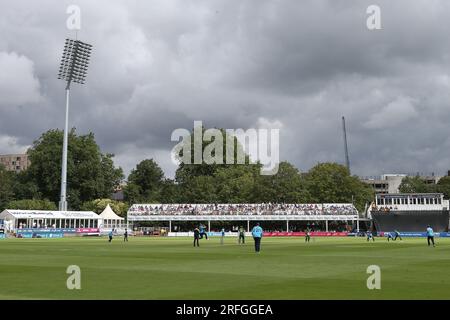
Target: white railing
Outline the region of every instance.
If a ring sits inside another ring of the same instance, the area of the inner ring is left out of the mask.
[[[350,221],[358,219],[358,215],[181,215],[177,216],[173,215],[149,215],[133,216],[129,215],[128,219],[133,222],[146,221]]]
[[[443,210],[444,206],[441,204],[437,204],[417,205],[408,205],[404,204],[406,205],[385,205],[377,206],[376,208],[380,211],[386,210],[387,211],[434,211],[439,210],[437,211]]]

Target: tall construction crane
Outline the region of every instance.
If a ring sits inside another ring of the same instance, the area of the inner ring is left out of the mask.
[[[342,117],[343,135],[344,140],[344,144],[345,156],[346,166],[350,174],[350,164],[348,150],[347,138],[346,129],[345,117],[343,115]]]

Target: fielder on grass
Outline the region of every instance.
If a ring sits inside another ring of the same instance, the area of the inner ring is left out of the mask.
[[[255,227],[252,230],[252,235],[254,240],[255,246],[255,251],[256,253],[260,253],[260,251],[261,239],[263,235],[263,231],[258,222]]]
[[[427,234],[427,240],[428,246],[430,246],[430,242],[432,243],[433,247],[435,247],[434,236],[434,232],[430,225],[428,225],[427,228],[426,232]]]
[[[238,237],[239,235],[238,242],[240,244],[245,244],[245,230],[241,225],[239,229],[239,233]]]

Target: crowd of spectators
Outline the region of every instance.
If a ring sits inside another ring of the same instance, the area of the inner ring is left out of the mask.
[[[356,215],[357,211],[353,204],[293,204],[271,203],[263,203],[259,204],[140,204],[134,205],[128,210],[129,214],[137,216],[142,215]]]
[[[378,211],[388,213],[393,210],[396,211],[398,210],[398,207],[396,206],[379,206],[379,207],[374,204],[376,203],[373,203],[371,208],[373,212],[374,211]]]

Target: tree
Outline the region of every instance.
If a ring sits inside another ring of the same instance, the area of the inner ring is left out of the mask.
[[[399,187],[399,191],[402,193],[426,193],[435,191],[433,186],[427,185],[424,180],[419,177],[420,176],[417,176],[413,177],[407,177],[403,178],[401,183]]]
[[[131,172],[128,178],[128,183],[124,190],[125,199],[130,203],[145,202],[152,202],[160,199],[160,194],[164,181],[164,173],[157,163],[152,159],[147,159],[140,162]]]
[[[243,165],[235,165],[217,169],[214,175],[214,184],[215,188],[213,190],[217,195],[217,202],[224,203],[247,203],[252,202],[253,197],[253,193],[255,189],[256,177],[259,177],[259,166]]]
[[[195,176],[214,176],[217,170],[221,168],[227,168],[235,166],[237,164],[241,165],[250,164],[250,159],[239,142],[236,137],[230,135],[223,129],[213,129],[216,135],[212,135],[210,141],[206,141],[206,137],[209,129],[197,127],[193,129],[191,135],[184,138],[180,144],[183,148],[175,157],[181,162],[176,172],[175,180],[181,184]],[[195,163],[195,138],[194,134],[201,135],[201,154],[202,158],[200,163]],[[227,163],[227,152],[232,156],[232,163]],[[215,160],[211,163],[205,160],[205,155],[210,157]],[[183,154],[187,149],[190,154],[190,157]]]
[[[346,167],[336,163],[321,163],[311,169],[306,176],[306,180],[305,182],[307,190],[311,198],[311,202],[322,203],[349,203],[353,202],[358,210],[361,211],[365,208],[365,204],[373,199],[374,192],[368,185],[362,182],[356,177],[350,175],[348,170]]]
[[[445,176],[440,179],[437,184],[437,191],[444,194],[444,198],[446,199],[450,199],[450,176]]]
[[[98,213],[96,214],[100,214],[107,206],[109,204],[112,210],[118,215],[124,217],[126,216],[128,210],[128,206],[126,203],[109,199],[97,199],[83,203],[81,207],[82,210],[87,211],[92,211]]]
[[[94,134],[90,133],[86,135],[77,135],[74,128],[69,134],[67,175],[67,192],[69,207],[78,211],[82,203],[93,199],[110,197],[114,189],[123,178],[122,168],[115,168],[111,154],[102,154],[99,147],[95,141]],[[28,151],[29,158],[31,163],[27,171],[26,177],[28,182],[37,186],[41,198],[46,198],[56,203],[60,200],[61,167],[63,132],[56,129],[45,132],[33,145]]]
[[[13,188],[14,184],[14,173],[7,171],[4,166],[0,164],[0,212],[6,209],[7,205],[10,201],[14,199],[14,192]]]
[[[13,187],[15,196],[15,199],[41,199],[42,195],[37,185],[30,177],[29,171],[25,170],[15,174],[14,179],[14,183]]]
[[[203,127],[196,127],[189,136],[185,137],[180,144],[182,147],[175,156],[181,162],[176,172],[175,180],[178,186],[178,196],[180,202],[203,203],[209,203],[220,202],[227,203],[250,202],[253,197],[253,191],[255,187],[255,183],[256,173],[256,169],[260,169],[260,165],[250,163],[249,156],[245,153],[243,148],[235,136],[230,135],[223,129],[207,129]],[[200,163],[195,163],[195,150],[194,145],[195,135],[201,135],[201,143],[200,147],[201,159]],[[191,155],[185,157],[185,152]]]
[[[165,179],[162,183],[162,184],[159,197],[159,202],[164,203],[179,203],[180,201],[180,196],[179,187],[175,182],[174,180],[170,179]]]
[[[25,199],[23,200],[16,200],[9,202],[8,207],[8,209],[12,209],[33,210],[47,210],[51,211],[53,210],[57,210],[57,207],[55,203],[48,200],[47,200]]]
[[[120,168],[115,168],[113,159],[115,154],[107,153],[105,154],[101,154],[101,169],[102,175],[98,178],[100,178],[99,183],[104,189],[103,196],[109,198],[114,191],[116,187],[120,185],[124,178],[123,170],[119,167]]]
[[[184,182],[183,184],[179,185],[180,189],[180,199],[179,197],[181,203],[218,203],[218,196],[216,190],[216,182],[213,176],[202,175],[204,176],[194,176]]]
[[[141,196],[141,188],[137,185],[128,183],[123,189],[124,199],[127,203],[131,205],[133,204],[145,202],[146,201],[141,201],[143,200]]]
[[[257,175],[256,185],[254,193],[255,197],[255,202],[265,202],[288,203],[300,203],[309,202],[310,198],[308,191],[306,189],[305,182],[298,169],[288,162],[284,161],[279,164],[279,168],[277,173],[273,175]]]

